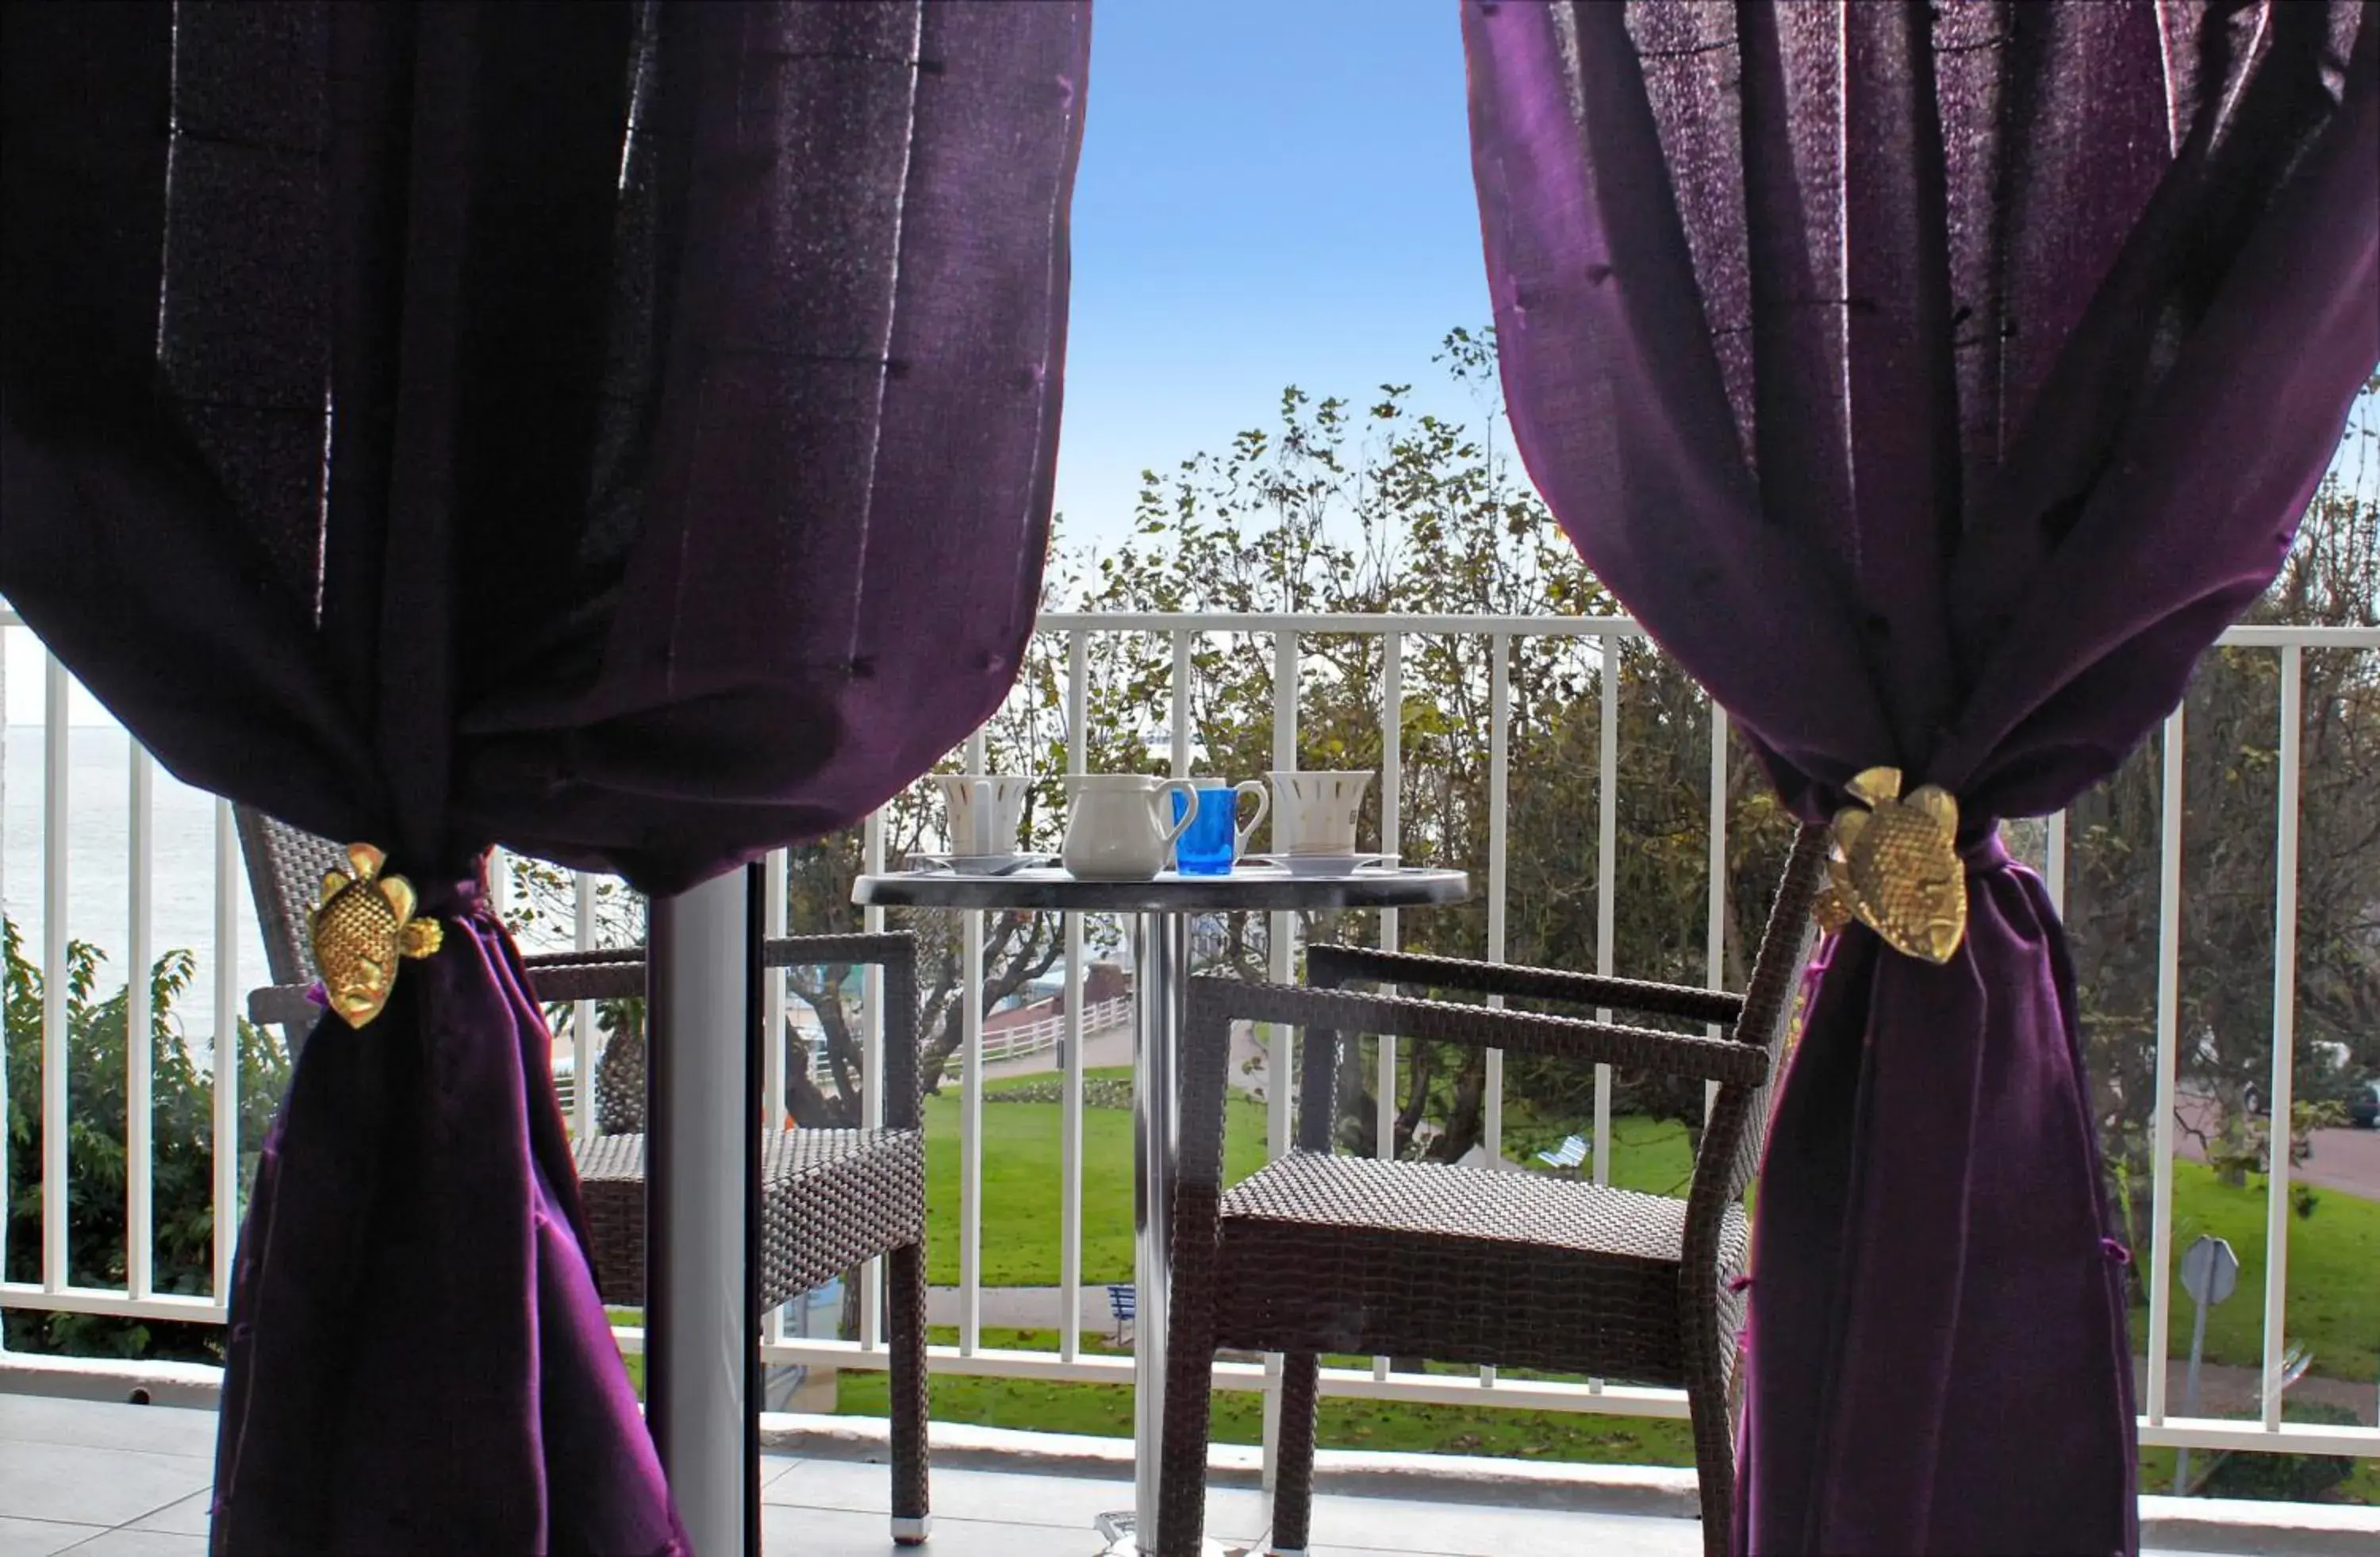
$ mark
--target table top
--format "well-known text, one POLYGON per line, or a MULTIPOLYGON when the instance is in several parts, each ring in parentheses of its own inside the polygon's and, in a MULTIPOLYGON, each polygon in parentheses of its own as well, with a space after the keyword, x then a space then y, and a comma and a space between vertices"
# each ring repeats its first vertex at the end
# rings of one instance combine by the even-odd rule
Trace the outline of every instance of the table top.
POLYGON ((1078 881, 1063 870, 1040 868, 993 875, 934 869, 863 876, 855 884, 852 901, 860 906, 992 910, 1058 910, 1118 913, 1132 912, 1302 911, 1420 906, 1464 902, 1471 894, 1470 878, 1460 870, 1422 868, 1362 869, 1339 876, 1298 876, 1278 867, 1237 867, 1228 875, 1182 875, 1170 870, 1138 881, 1078 881))

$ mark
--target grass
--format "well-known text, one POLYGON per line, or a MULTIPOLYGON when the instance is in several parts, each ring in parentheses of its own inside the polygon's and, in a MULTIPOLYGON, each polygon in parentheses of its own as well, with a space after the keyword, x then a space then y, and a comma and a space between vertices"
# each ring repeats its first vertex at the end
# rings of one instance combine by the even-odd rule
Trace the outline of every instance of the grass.
MULTIPOLYGON (((1060 1283, 1062 1197, 1061 1109, 1058 1104, 994 1102, 988 1100, 983 1110, 982 1278, 986 1285, 1056 1285, 1060 1283)), ((1132 1113, 1123 1109, 1085 1109, 1084 1113, 1083 1271, 1086 1284, 1129 1281, 1133 1271, 1132 1113)), ((927 1100, 929 1283, 940 1285, 958 1284, 960 1207, 959 1100, 954 1089, 927 1100)), ((1692 1168, 1682 1126, 1645 1117, 1614 1121, 1614 1183, 1657 1193, 1682 1193, 1692 1168)), ((1225 1170, 1227 1183, 1246 1177, 1266 1161, 1267 1120, 1263 1104, 1235 1091, 1226 1117, 1225 1170)), ((1565 1131, 1550 1126, 1533 1131, 1520 1125, 1508 1132, 1508 1150, 1519 1154, 1555 1143, 1565 1131)), ((1048 1081, 1046 1077, 987 1084, 987 1094, 1048 1081)), ((1094 1077, 1128 1077, 1128 1070, 1090 1071, 1094 1077)))
MULTIPOLYGON (((1317 1442, 1322 1447, 1490 1455, 1566 1462, 1674 1465, 1692 1464, 1690 1431, 1683 1421, 1325 1398, 1320 1406, 1317 1442)), ((940 1374, 932 1381, 932 1416, 938 1420, 1033 1430, 1127 1438, 1133 1431, 1132 1390, 1124 1385, 1067 1384, 940 1374)), ((1214 1441, 1246 1444, 1260 1442, 1263 1398, 1255 1392, 1217 1391, 1211 1415, 1214 1441)), ((881 1372, 844 1370, 838 1377, 838 1413, 881 1416, 888 1412, 887 1381, 881 1372)), ((1054 1332, 986 1329, 983 1344, 992 1348, 1055 1349, 1054 1332)), ((956 1332, 937 1329, 930 1337, 935 1343, 954 1343, 956 1332)), ((1086 1337, 1086 1350, 1109 1351, 1086 1337)), ((1355 1359, 1333 1358, 1334 1365, 1357 1366, 1355 1359)))
MULTIPOLYGON (((2324 1189, 2313 1216, 2289 1222, 2287 1338, 2310 1349, 2313 1373, 2370 1383, 2380 1371, 2380 1203, 2324 1189)), ((2202 1234, 2225 1238, 2240 1259, 2240 1269, 2235 1295, 2209 1311, 2205 1356, 2210 1362, 2261 1368, 2263 1350, 2263 1296, 2266 1265, 2266 1195, 2259 1181, 2242 1188, 2225 1186, 2205 1164, 2178 1160, 2174 1165, 2174 1285, 2171 1355, 2186 1358, 2194 1310, 2178 1281, 2179 1256, 2202 1234)), ((2145 1352, 2149 1322, 2144 1300, 2133 1308, 2131 1325, 2135 1349, 2145 1352)))
MULTIPOLYGON (((1062 1174, 1060 1104, 986 1102, 983 1112, 982 1280, 986 1285, 1055 1285, 1060 1283, 1062 1174)), ((1087 1283, 1129 1281, 1133 1266, 1133 1115, 1127 1110, 1086 1108, 1083 1113, 1083 1281, 1087 1283)), ((953 1088, 926 1100, 929 1213, 928 1266, 931 1284, 956 1285, 960 1279, 959 1239, 961 1200, 960 1101, 953 1088)), ((1225 1172, 1232 1183, 1255 1171, 1266 1158, 1266 1121, 1262 1104, 1234 1093, 1226 1120, 1225 1172)), ((1048 1082, 1049 1077, 988 1084, 987 1093, 1048 1082)), ((1129 1077, 1129 1070, 1095 1070, 1091 1076, 1129 1077)))

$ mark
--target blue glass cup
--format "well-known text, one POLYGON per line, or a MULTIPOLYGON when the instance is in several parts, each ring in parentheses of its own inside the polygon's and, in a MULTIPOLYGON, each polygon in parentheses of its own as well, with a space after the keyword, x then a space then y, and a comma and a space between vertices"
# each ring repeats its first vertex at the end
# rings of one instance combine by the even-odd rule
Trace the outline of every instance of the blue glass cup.
MULTIPOLYGON (((1175 845, 1177 871, 1184 875, 1227 875, 1269 810, 1270 794, 1260 781, 1250 780, 1235 785, 1199 785, 1196 813, 1175 845), (1252 794, 1257 802, 1256 811, 1244 828, 1236 825, 1239 797, 1252 794)), ((1172 815, 1178 824, 1188 809, 1188 798, 1177 790, 1172 795, 1172 815)))

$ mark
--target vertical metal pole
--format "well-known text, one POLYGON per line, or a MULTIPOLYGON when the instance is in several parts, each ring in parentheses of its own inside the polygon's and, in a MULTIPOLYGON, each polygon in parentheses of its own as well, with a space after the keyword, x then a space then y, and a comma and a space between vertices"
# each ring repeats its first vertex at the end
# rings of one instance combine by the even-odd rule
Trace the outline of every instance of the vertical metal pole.
MULTIPOLYGON (((1728 815, 1727 807, 1728 748, 1730 726, 1727 712, 1713 699, 1710 710, 1710 733, 1707 866, 1710 880, 1706 903, 1706 988, 1716 991, 1724 989, 1724 956, 1728 882, 1727 855, 1728 815)), ((1706 1082, 1706 1118, 1717 1101, 1718 1083, 1706 1082)), ((1706 1025, 1706 1037, 1720 1037, 1718 1024, 1706 1025)))
MULTIPOLYGON (((761 989, 757 1033, 759 1053, 759 1090, 760 1138, 755 1142, 757 1162, 768 1138, 785 1128, 788 1117, 788 1049, 786 970, 766 967, 764 958, 756 971, 761 989)), ((783 847, 769 852, 762 868, 759 916, 764 941, 787 934, 789 856, 783 847)), ((781 1344, 785 1339, 785 1306, 771 1308, 761 1320, 762 1345, 781 1344)), ((763 1370, 755 1406, 766 1405, 766 1376, 763 1370)), ((753 1249, 757 1263, 759 1228, 755 1225, 753 1249)))
POLYGON ((2044 877, 2052 908, 2063 918, 2065 910, 2068 867, 2068 812, 2060 810, 2047 819, 2044 877))
MULTIPOLYGON (((70 740, 67 721, 69 681, 63 663, 45 653, 43 826, 42 995, 41 1020, 41 1088, 42 1278, 44 1288, 55 1293, 68 1284, 69 1242, 68 1162, 68 1041, 67 999, 68 980, 68 799, 70 740)), ((222 1293, 229 1267, 224 1263, 217 1271, 217 1292, 222 1293)))
MULTIPOLYGON (((573 1006, 574 1085, 572 1120, 575 1132, 581 1140, 592 1137, 598 1126, 595 1096, 600 1064, 598 1026, 595 1002, 582 999, 573 1006)), ((574 947, 582 953, 596 946, 596 896, 594 878, 585 871, 574 872, 574 947)))
MULTIPOLYGON (((1488 876, 1487 912, 1487 961, 1502 964, 1507 955, 1509 748, 1512 639, 1506 633, 1491 635, 1488 876)), ((1503 1051, 1490 1048, 1486 1056, 1484 1137, 1488 1168, 1503 1168, 1503 1051)), ((1498 1375, 1495 1366, 1487 1366, 1478 1370, 1482 1387, 1493 1388, 1498 1375)), ((1501 1008, 1502 996, 1489 995, 1488 1004, 1501 1008)))
POLYGON ((2150 1326, 2144 1411, 2151 1425, 2161 1425, 2167 1416, 2167 1373, 2170 1352, 2171 1245, 2180 985, 2179 975, 2183 803, 2183 713, 2179 708, 2167 719, 2162 735, 2162 797, 2155 1100, 2153 1124, 2153 1232, 2150 1257, 2150 1326))
POLYGON ((1142 913, 1134 920, 1134 956, 1140 1029, 1135 1053, 1135 1539, 1144 1554, 1160 1551, 1157 1521, 1160 1498, 1171 1285, 1171 1198, 1178 1154, 1178 1108, 1175 1087, 1187 957, 1185 921, 1179 914, 1142 913))
MULTIPOLYGON (((1382 758, 1381 794, 1381 850, 1393 855, 1401 851, 1402 660, 1402 632, 1390 627, 1384 635, 1381 705, 1382 758)), ((1397 1040, 1384 1034, 1377 1039, 1376 1155, 1382 1160, 1394 1160, 1396 1153, 1395 1128, 1397 1114, 1397 1040)), ((1391 908, 1379 911, 1379 945, 1385 951, 1398 950, 1400 928, 1398 910, 1391 908)), ((1384 1381, 1389 1377, 1390 1357, 1377 1355, 1373 1360, 1374 1378, 1384 1381)))
MULTIPOLYGON (((959 1350, 971 1356, 980 1345, 983 1109, 983 1040, 986 919, 982 912, 963 913, 960 980, 962 1022, 960 1113, 960 1281, 959 1350)), ((979 728, 965 746, 968 772, 981 773, 989 771, 988 737, 979 728)), ((994 845, 1014 846, 1007 840, 993 839, 994 845)))
POLYGON ((747 1271, 747 1199, 757 1186, 757 1167, 749 1156, 753 1113, 746 1089, 753 1011, 750 980, 756 927, 745 873, 732 872, 650 904, 648 1100, 647 1391, 649 1424, 694 1551, 707 1557, 745 1550, 757 1466, 747 1464, 746 1418, 755 1404, 749 1393, 751 1359, 758 1354, 747 1271))
MULTIPOLYGON (((2197 1416, 2201 1373, 2201 1368, 2209 1305, 2193 1299, 2194 1314, 2182 1412, 2185 1418, 2197 1416)), ((2178 1450, 2173 1496, 2186 1496, 2190 1462, 2190 1449, 2185 1445, 2178 1450)))
MULTIPOLYGON (((864 1124, 869 1128, 882 1128, 885 1117, 886 1035, 885 1006, 887 987, 882 967, 872 963, 864 970, 862 1019, 864 1124)), ((868 1261, 861 1271, 859 1341, 863 1350, 874 1351, 882 1344, 884 1261, 880 1257, 868 1261)), ((885 815, 880 809, 868 816, 863 829, 864 870, 870 875, 884 873, 887 849, 885 815)), ((887 912, 879 906, 863 909, 862 929, 871 935, 884 932, 887 912)))
MULTIPOLYGON (((1298 717, 1297 683, 1300 672, 1300 644, 1296 632, 1285 629, 1275 632, 1274 698, 1274 767, 1282 771, 1296 770, 1298 717)), ((1285 1025, 1270 1026, 1267 1049, 1268 1115, 1268 1156, 1277 1158, 1289 1150, 1294 1072, 1292 1030, 1285 1025)), ((1275 982, 1289 982, 1294 976, 1295 915, 1277 912, 1269 917, 1269 956, 1268 977, 1275 982)), ((1276 847, 1282 842, 1286 823, 1277 808, 1273 819, 1276 847)))
MULTIPOLYGON (((1274 766, 1281 771, 1297 769, 1298 684, 1301 673, 1301 643, 1296 631, 1284 629, 1274 633, 1274 766)), ((1293 1095, 1296 1078, 1293 1029, 1286 1025, 1272 1025, 1267 1040, 1268 1158, 1278 1159, 1290 1150, 1293 1095)), ((1269 1490, 1275 1485, 1280 1435, 1281 1358, 1276 1352, 1265 1355, 1266 1384, 1262 1397, 1260 1483, 1269 1490)), ((1277 983, 1288 983, 1295 977, 1296 915, 1275 912, 1269 917, 1269 979, 1277 983)), ((1274 821, 1277 842, 1283 823, 1277 810, 1274 821)), ((1180 966, 1185 975, 1189 967, 1186 957, 1180 966)))
POLYGON ((233 808, 229 800, 218 799, 215 806, 213 936, 214 1019, 215 1040, 212 1053, 213 1210, 214 1289, 218 1302, 228 1303, 242 1209, 239 1202, 239 1099, 241 1081, 238 1006, 238 934, 242 904, 239 855, 233 808))
MULTIPOLYGON (((1489 760, 1488 879, 1487 906, 1487 959, 1492 964, 1505 961, 1508 882, 1509 751, 1512 639, 1507 633, 1491 635, 1489 760)), ((1501 1049, 1489 1049, 1486 1060, 1484 1137, 1489 1168, 1500 1167, 1502 1162, 1503 1056, 1501 1049)), ((1500 1007, 1502 998, 1490 996, 1488 1004, 1500 1007)))
MULTIPOLYGON (((1599 696, 1597 885, 1597 971, 1599 977, 1610 978, 1614 972, 1616 923, 1615 894, 1621 704, 1621 641, 1617 634, 1605 634, 1598 639, 1602 653, 1599 696)), ((1609 1184, 1613 1076, 1611 1065, 1599 1063, 1595 1068, 1592 1178, 1598 1185, 1609 1184)), ((1608 1023, 1613 1019, 1610 1007, 1597 1009, 1597 1020, 1608 1023)))
MULTIPOLYGON (((1083 1048, 1089 1032, 1084 1013, 1086 942, 1082 914, 1071 911, 1062 917, 1066 980, 1061 1116, 1061 1293, 1062 1308, 1060 1340, 1061 1356, 1071 1363, 1079 1355, 1081 1339, 1083 1213, 1083 1140, 1086 1064, 1083 1048)), ((1078 776, 1087 772, 1088 638, 1079 627, 1068 635, 1068 678, 1066 689, 1067 773, 1078 776)))
POLYGON ((128 1295, 137 1300, 152 1295, 153 1285, 153 1014, 151 982, 152 962, 153 764, 144 748, 133 740, 129 756, 129 864, 127 1038, 127 1284, 128 1295))
POLYGON ((2301 787, 2302 649, 2293 642, 2282 649, 2277 773, 2277 840, 2272 1047, 2270 1066, 2266 1255, 2264 1324, 2262 1419, 2267 1429, 2277 1429, 2281 1419, 2288 1283, 2293 1100, 2300 834, 2299 802, 2301 787))

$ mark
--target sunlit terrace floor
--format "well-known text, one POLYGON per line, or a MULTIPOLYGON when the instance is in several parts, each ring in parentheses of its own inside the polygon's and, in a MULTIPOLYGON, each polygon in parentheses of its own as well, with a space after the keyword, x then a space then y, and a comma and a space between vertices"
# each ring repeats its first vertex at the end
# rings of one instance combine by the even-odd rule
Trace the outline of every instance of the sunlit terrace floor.
MULTIPOLYGON (((0 1557, 202 1557, 215 1417, 209 1411, 0 1393, 0 1557)), ((1353 1466, 1370 1492, 1326 1494, 1317 1502, 1315 1557, 1687 1557, 1701 1551, 1695 1522, 1671 1514, 1581 1510, 1576 1490, 1411 1475, 1408 1495, 1394 1495, 1399 1477, 1364 1477, 1353 1466)), ((935 1549, 956 1557, 1059 1557, 1099 1551, 1093 1517, 1130 1501, 1121 1459, 1109 1476, 1030 1468, 1065 1465, 1064 1456, 1020 1451, 1017 1469, 996 1469, 1003 1436, 959 1428, 934 1475, 935 1549)), ((769 1557, 880 1557, 892 1551, 885 1524, 887 1480, 868 1430, 794 1427, 772 1435, 803 1452, 771 1455, 764 1467, 765 1529, 769 1557)), ((2207 1505, 2151 1511, 2143 1502, 2163 1551, 2347 1552, 2373 1538, 2359 1511, 2340 1510, 2338 1521, 2298 1509, 2290 1528, 2248 1524, 2261 1505, 2207 1505)), ((1245 1484, 1220 1486, 1209 1498, 1209 1533, 1241 1543, 1259 1537, 1267 1512, 1263 1493, 1245 1484)), ((1641 1508, 1677 1499, 1682 1490, 1651 1482, 1620 1493, 1641 1508)))

